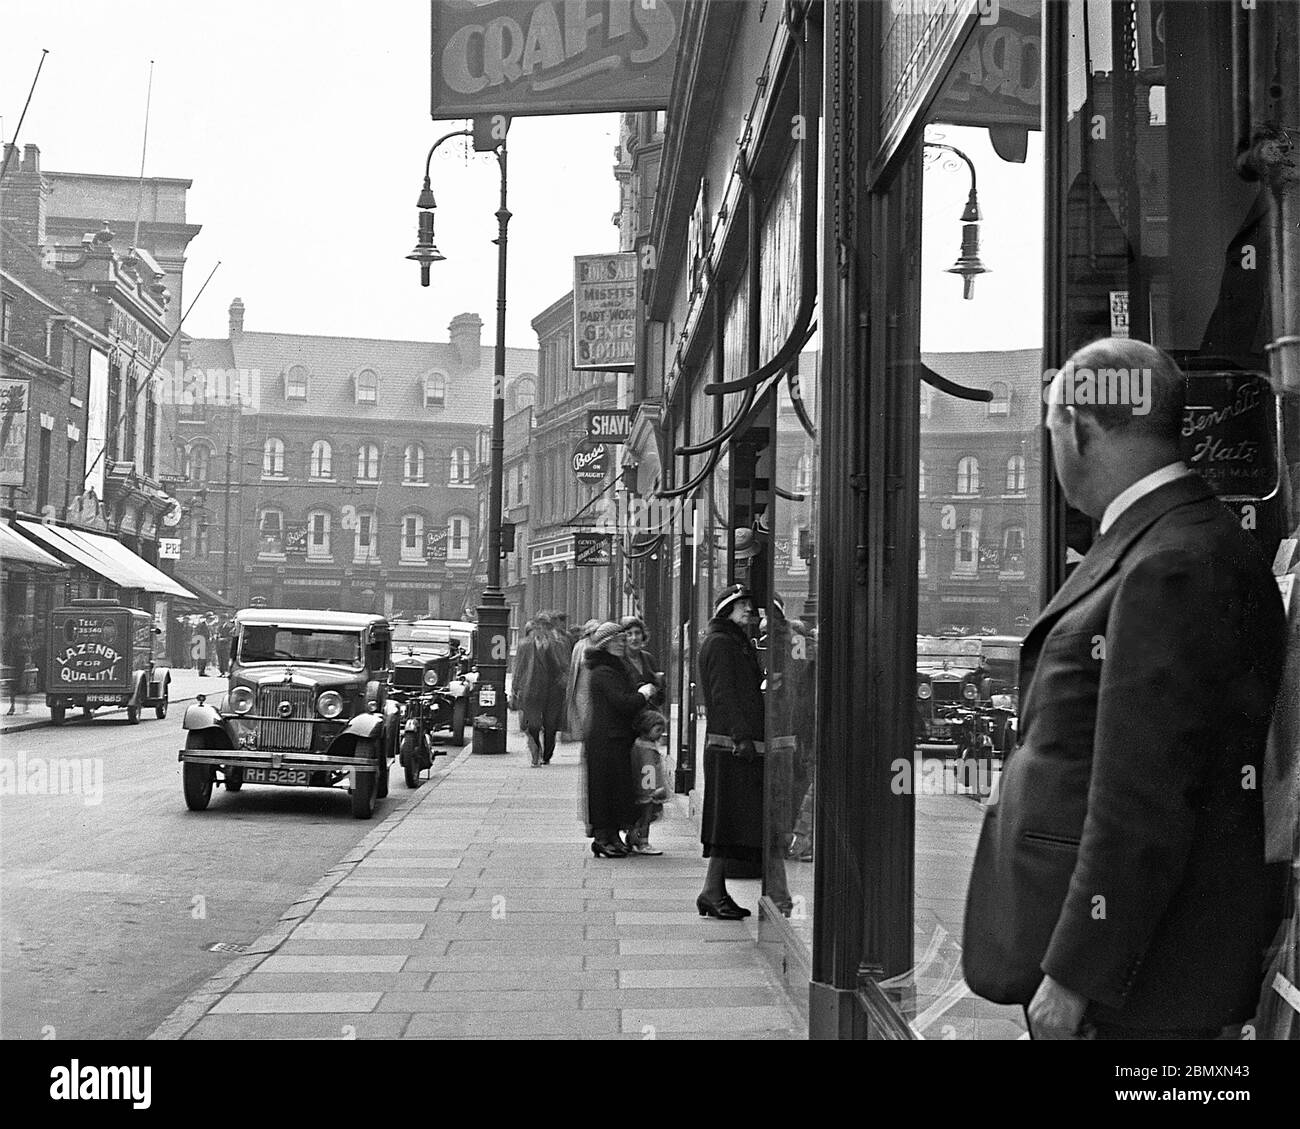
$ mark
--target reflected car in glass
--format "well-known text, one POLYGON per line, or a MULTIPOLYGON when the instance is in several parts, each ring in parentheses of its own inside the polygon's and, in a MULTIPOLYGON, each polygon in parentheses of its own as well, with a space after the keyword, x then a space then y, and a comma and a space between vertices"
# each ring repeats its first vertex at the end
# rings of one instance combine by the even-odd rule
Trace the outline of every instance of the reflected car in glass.
POLYGON ((435 742, 444 733, 454 747, 464 746, 466 726, 472 723, 472 692, 478 676, 473 666, 476 625, 462 621, 421 620, 412 622, 397 622, 392 625, 394 659, 391 672, 390 695, 402 709, 399 755, 407 787, 418 787, 422 773, 432 767, 433 759, 446 751, 435 742))

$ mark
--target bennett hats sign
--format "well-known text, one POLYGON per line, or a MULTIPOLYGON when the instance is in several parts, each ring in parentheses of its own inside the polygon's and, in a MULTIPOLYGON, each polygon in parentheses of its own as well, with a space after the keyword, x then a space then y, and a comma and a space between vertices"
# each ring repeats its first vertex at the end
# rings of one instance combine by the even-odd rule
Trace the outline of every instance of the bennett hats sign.
POLYGON ((625 409, 597 410, 588 410, 587 417, 587 437, 592 440, 607 443, 625 443, 630 436, 630 412, 625 409))
POLYGON ((578 480, 585 483, 598 483, 604 481, 609 463, 609 452, 605 444, 599 443, 593 445, 584 440, 576 449, 572 457, 572 467, 578 480))
POLYGON ((635 367, 637 278, 636 252, 621 252, 611 254, 575 256, 573 305, 574 321, 574 367, 578 369, 615 370, 631 370, 635 367))
POLYGON ((574 536, 574 566, 579 567, 597 567, 612 564, 612 544, 611 535, 607 534, 576 532, 574 536))
POLYGON ((668 102, 684 5, 682 0, 434 0, 432 7, 432 118, 443 119, 499 113, 519 116, 665 109, 668 102))

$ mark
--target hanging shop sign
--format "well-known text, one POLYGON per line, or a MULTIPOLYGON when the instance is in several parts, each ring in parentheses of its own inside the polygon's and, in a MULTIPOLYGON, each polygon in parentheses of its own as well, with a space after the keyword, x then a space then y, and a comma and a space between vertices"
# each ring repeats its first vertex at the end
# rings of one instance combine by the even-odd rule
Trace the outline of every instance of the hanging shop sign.
POLYGON ((177 538, 159 538, 157 543, 158 547, 158 559, 164 559, 179 560, 181 555, 181 540, 177 538))
POLYGON ((1038 131, 1042 90, 1042 46, 1038 6, 1003 3, 995 21, 977 24, 953 69, 936 106, 935 120, 949 124, 974 126, 985 125, 1004 131, 1011 126, 1038 131))
POLYGON ((4 379, 0 381, 0 485, 19 487, 23 486, 25 471, 29 384, 26 380, 4 379))
POLYGON ((584 440, 576 449, 572 457, 572 465, 575 475, 580 482, 591 484, 602 483, 605 479, 609 464, 609 449, 604 443, 592 444, 584 440))
POLYGON ((610 534, 587 533, 579 532, 574 534, 574 567, 597 567, 610 565, 612 561, 612 538, 610 534))
POLYGON ((635 367, 637 278, 636 252, 621 252, 612 254, 575 256, 573 308, 574 324, 574 368, 586 370, 615 370, 630 371, 635 367))
POLYGON ((609 410, 589 410, 587 414, 587 435, 590 440, 611 444, 625 444, 630 437, 630 412, 625 409, 613 409, 609 410))
POLYGON ((436 0, 432 4, 432 118, 443 119, 499 114, 520 116, 666 109, 668 103, 684 6, 681 0, 436 0))
POLYGON ((1201 475, 1223 500, 1263 501, 1274 496, 1279 486, 1278 423, 1276 400, 1266 374, 1246 372, 1188 373, 1182 434, 1184 458, 1190 467, 1201 475))

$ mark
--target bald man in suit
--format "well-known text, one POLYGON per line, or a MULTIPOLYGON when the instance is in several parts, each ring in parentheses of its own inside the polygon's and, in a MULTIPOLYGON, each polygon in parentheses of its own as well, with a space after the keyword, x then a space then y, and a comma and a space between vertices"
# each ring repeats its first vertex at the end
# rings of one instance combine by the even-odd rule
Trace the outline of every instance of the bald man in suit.
POLYGON ((1021 649, 1019 745, 1006 759, 996 795, 987 807, 968 892, 963 953, 967 982, 977 994, 999 1003, 1024 1005, 1033 1038, 1213 1038, 1252 1016, 1261 984, 1263 954, 1281 916, 1282 875, 1265 865, 1260 770, 1284 649, 1284 615, 1277 587, 1260 547, 1180 456, 1185 378, 1169 355, 1143 342, 1107 338, 1080 349, 1053 379, 1047 420, 1058 479, 1070 504, 1101 523, 1098 539, 1031 628, 1021 649))

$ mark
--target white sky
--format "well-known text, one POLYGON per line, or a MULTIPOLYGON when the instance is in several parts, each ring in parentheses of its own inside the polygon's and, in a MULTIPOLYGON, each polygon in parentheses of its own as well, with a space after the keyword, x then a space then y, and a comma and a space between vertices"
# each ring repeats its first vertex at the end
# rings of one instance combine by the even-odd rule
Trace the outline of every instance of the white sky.
MULTIPOLYGON (((495 334, 497 168, 491 155, 465 156, 459 140, 443 146, 434 161, 438 245, 448 261, 433 266, 431 287, 420 288, 418 264, 404 260, 416 242, 416 207, 427 149, 439 135, 465 122, 433 123, 429 116, 429 3, 425 0, 260 0, 194 0, 167 4, 140 0, 4 0, 0 7, 0 132, 10 140, 43 48, 50 50, 18 143, 39 145, 43 169, 136 175, 139 166, 149 59, 156 60, 145 175, 191 178, 186 219, 204 228, 190 246, 185 278, 187 304, 218 259, 223 263, 184 327, 194 337, 225 337, 230 300, 244 298, 247 330, 444 340, 450 318, 463 310, 480 313, 485 345, 495 334)), ((511 346, 537 347, 529 321, 572 287, 572 255, 617 249, 618 194, 612 171, 619 130, 617 115, 516 119, 510 129, 510 256, 507 339, 511 346)))

